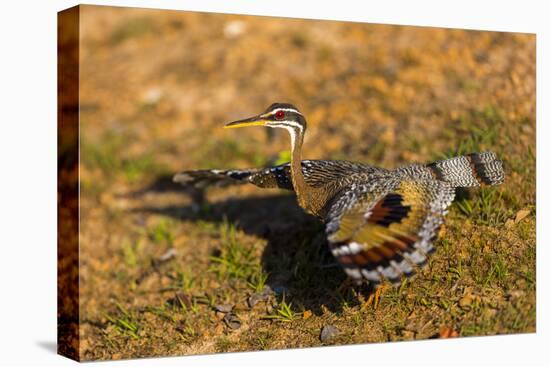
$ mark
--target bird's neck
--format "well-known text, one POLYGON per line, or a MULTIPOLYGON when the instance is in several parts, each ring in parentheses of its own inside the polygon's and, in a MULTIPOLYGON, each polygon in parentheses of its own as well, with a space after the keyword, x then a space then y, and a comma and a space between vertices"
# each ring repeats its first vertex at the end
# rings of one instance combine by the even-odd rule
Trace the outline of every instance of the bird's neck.
POLYGON ((304 134, 301 132, 291 132, 292 151, 291 154, 291 177, 294 190, 296 194, 299 205, 307 212, 314 215, 321 216, 321 212, 324 206, 324 201, 323 199, 325 195, 324 191, 320 188, 313 187, 307 184, 304 177, 301 164, 302 159, 301 154, 304 134))

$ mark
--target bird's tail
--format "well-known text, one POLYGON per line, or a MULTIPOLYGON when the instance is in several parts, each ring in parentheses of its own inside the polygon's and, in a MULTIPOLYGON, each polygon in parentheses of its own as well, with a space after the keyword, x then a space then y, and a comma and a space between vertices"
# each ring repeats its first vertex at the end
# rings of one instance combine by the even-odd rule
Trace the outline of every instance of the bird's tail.
POLYGON ((247 183, 250 176, 258 172, 258 169, 246 169, 238 170, 240 169, 228 170, 211 169, 209 170, 195 170, 180 172, 173 177, 173 182, 180 183, 186 186, 202 187, 211 186, 225 186, 237 184, 247 183))
POLYGON ((456 187, 468 187, 486 185, 494 185, 501 184, 504 180, 505 175, 502 161, 498 159, 493 152, 482 152, 480 153, 473 153, 434 162, 426 165, 433 175, 439 180, 447 182, 456 187))

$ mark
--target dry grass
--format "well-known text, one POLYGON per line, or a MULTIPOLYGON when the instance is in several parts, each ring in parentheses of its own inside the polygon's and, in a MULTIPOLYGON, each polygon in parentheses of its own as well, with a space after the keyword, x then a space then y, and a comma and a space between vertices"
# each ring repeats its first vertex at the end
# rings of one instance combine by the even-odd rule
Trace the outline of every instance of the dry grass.
POLYGON ((85 6, 82 17, 81 84, 82 159, 81 174, 81 351, 83 359, 109 359, 314 346, 324 344, 358 343, 431 338, 449 334, 449 329, 461 336, 535 332, 535 39, 532 35, 245 17, 85 6), (327 252, 322 224, 302 213, 289 193, 244 186, 210 190, 202 203, 169 182, 172 174, 183 169, 261 166, 289 157, 286 135, 254 128, 237 133, 221 129, 222 123, 256 113, 275 101, 293 102, 307 115, 309 130, 305 145, 306 157, 357 160, 389 168, 471 151, 494 150, 505 162, 508 180, 500 187, 460 192, 428 266, 410 281, 385 291, 377 308, 362 305, 370 290, 340 287, 346 278, 327 252), (319 336, 324 325, 334 325, 341 331, 335 338, 321 343, 319 336), (274 289, 251 308, 248 303, 250 295, 259 294, 266 284, 274 289), (215 310, 221 304, 234 306, 229 314, 215 310), (515 218, 526 210, 530 213, 519 221, 515 218))

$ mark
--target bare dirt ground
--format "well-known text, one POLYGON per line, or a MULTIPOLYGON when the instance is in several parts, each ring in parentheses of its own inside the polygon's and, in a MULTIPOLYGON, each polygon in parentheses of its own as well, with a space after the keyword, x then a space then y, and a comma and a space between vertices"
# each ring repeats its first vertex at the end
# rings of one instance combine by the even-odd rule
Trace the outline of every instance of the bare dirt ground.
POLYGON ((81 16, 81 215, 80 280, 81 354, 83 359, 110 359, 223 352, 463 336, 535 332, 535 39, 533 35, 192 13, 85 6, 81 16), (504 160, 507 178, 502 186, 460 192, 427 267, 398 288, 387 288, 377 305, 364 305, 370 290, 341 286, 346 277, 327 253, 323 225, 300 211, 291 193, 245 186, 212 189, 202 194, 181 189, 171 183, 171 175, 184 169, 260 167, 288 158, 289 141, 285 133, 260 128, 235 131, 221 129, 223 123, 260 112, 273 102, 291 102, 300 108, 309 121, 304 154, 306 158, 349 159, 389 168, 475 151, 491 150, 504 160), (321 340, 321 329, 332 325, 338 332, 321 340))

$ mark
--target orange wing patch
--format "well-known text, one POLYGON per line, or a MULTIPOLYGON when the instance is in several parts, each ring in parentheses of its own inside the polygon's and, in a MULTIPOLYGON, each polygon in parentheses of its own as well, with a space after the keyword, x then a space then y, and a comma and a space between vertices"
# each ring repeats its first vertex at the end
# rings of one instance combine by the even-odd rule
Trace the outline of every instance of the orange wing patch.
POLYGON ((367 220, 367 223, 372 223, 387 227, 393 223, 398 223, 405 218, 406 218, 411 208, 407 205, 403 205, 403 196, 397 193, 392 193, 387 195, 377 202, 375 206, 371 210, 371 212, 367 220))

